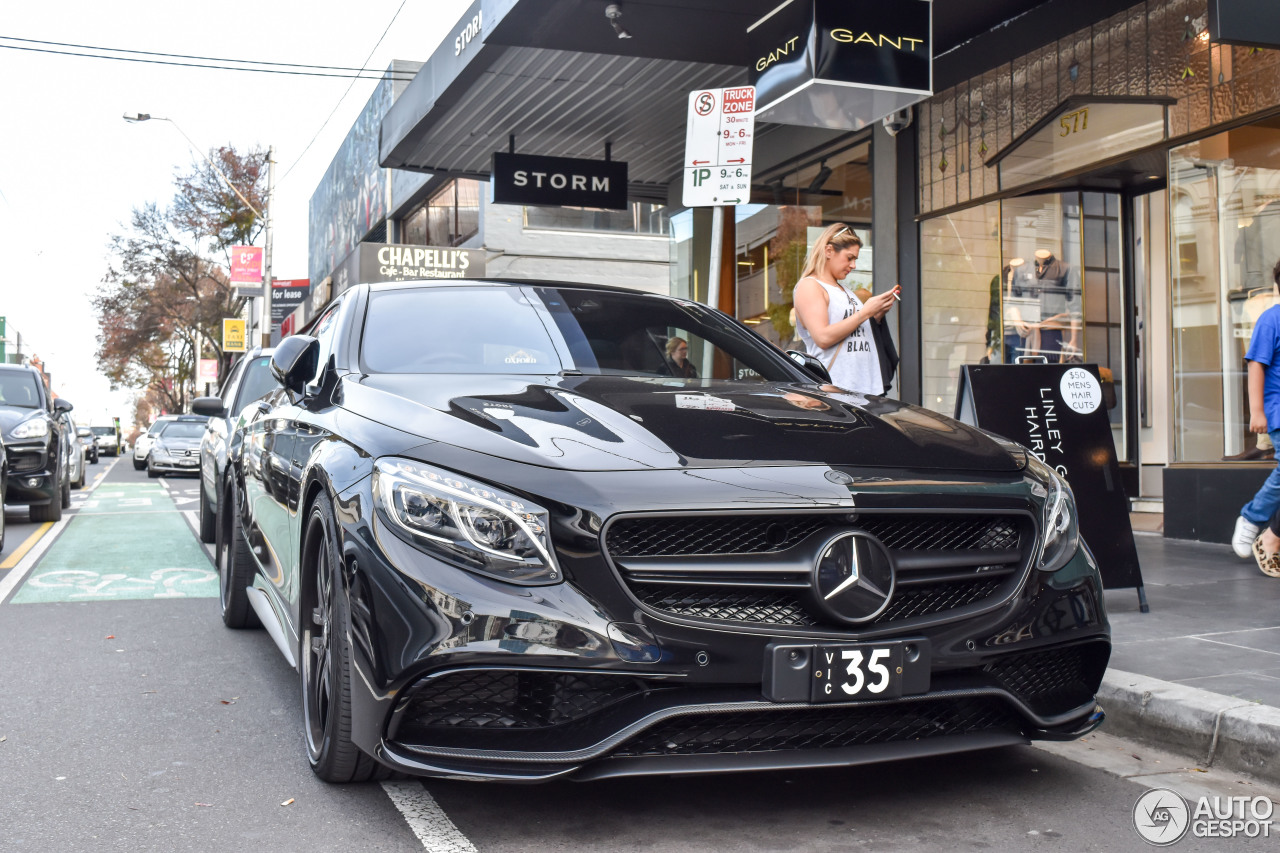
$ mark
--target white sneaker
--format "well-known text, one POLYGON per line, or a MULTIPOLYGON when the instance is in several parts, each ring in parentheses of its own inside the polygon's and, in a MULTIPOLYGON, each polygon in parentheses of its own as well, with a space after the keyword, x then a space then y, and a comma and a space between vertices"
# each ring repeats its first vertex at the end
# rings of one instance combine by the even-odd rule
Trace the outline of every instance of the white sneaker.
POLYGON ((1252 556, 1252 542, 1260 533, 1261 525, 1251 522, 1241 515, 1236 522, 1231 544, 1233 551, 1238 557, 1245 558, 1252 556))

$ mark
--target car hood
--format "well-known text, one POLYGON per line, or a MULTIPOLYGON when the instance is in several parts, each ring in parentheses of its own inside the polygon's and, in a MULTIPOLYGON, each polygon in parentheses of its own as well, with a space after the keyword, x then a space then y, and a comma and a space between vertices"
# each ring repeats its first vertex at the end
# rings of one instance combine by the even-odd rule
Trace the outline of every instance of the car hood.
POLYGON ((808 464, 955 471, 1016 472, 1022 464, 983 432, 936 413, 885 398, 863 396, 828 386, 602 376, 540 377, 387 374, 344 378, 338 397, 341 407, 404 432, 524 463, 579 471, 664 469, 808 464))
POLYGON ((198 450, 201 445, 201 439, 197 438, 181 438, 179 439, 161 439, 155 442, 154 446, 158 449, 162 448, 170 452, 181 452, 187 450, 198 450))
POLYGON ((39 413, 40 409, 0 405, 0 433, 6 434, 19 423, 39 413))

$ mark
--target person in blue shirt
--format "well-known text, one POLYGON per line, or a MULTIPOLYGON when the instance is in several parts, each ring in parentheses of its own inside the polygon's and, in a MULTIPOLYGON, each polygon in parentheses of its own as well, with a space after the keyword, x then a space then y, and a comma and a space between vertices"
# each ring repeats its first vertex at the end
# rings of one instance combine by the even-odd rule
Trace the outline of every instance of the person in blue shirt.
MULTIPOLYGON (((1269 308, 1260 315, 1254 327, 1246 358, 1248 362, 1248 396, 1250 412, 1249 431, 1260 434, 1268 433, 1275 444, 1280 441, 1280 303, 1269 308)), ((1270 527, 1262 529, 1280 509, 1280 467, 1276 467, 1253 498, 1242 507, 1232 538, 1232 548, 1238 556, 1247 557, 1252 553, 1262 569, 1268 571, 1263 562, 1280 552, 1280 539, 1270 527)), ((1280 295, 1280 261, 1277 261, 1272 273, 1277 295, 1280 295)), ((1280 461, 1280 451, 1276 455, 1280 461)))

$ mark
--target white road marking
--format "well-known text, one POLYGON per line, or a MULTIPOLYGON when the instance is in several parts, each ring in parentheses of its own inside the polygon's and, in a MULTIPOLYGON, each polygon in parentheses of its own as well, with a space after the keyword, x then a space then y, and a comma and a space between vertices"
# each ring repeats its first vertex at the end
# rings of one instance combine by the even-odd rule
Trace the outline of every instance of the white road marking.
POLYGON ((476 853, 476 848, 457 828, 435 801, 420 781, 383 781, 382 786, 422 844, 424 849, 433 853, 476 853))
MULTIPOLYGON (((61 518, 22 559, 0 582, 0 604, 4 601, 31 570, 74 516, 69 513, 64 512, 61 518)), ((99 478, 93 486, 83 493, 87 495, 94 495, 103 481, 99 478)), ((114 460, 101 472, 103 479, 109 473, 118 460, 114 460)))

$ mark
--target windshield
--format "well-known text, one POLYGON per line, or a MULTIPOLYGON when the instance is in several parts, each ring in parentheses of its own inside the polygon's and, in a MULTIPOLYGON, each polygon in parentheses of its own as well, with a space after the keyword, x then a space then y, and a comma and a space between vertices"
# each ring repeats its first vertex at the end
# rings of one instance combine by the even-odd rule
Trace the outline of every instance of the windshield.
POLYGON ((267 355, 253 359, 246 367, 244 378, 232 411, 238 411, 249 404, 266 396, 280 386, 270 371, 270 359, 267 355))
POLYGON ((164 429, 167 424, 172 423, 172 420, 156 420, 150 427, 147 433, 148 436, 155 437, 159 435, 164 429))
POLYGON ((115 428, 107 426, 98 426, 96 427, 91 427, 92 433, 99 436, 115 436, 115 428))
POLYGON ((191 422, 173 422, 164 427, 160 434, 165 440, 178 439, 201 439, 206 429, 206 424, 191 422))
POLYGON ((755 381, 797 381, 783 354, 749 331, 703 306, 653 295, 542 287, 440 287, 385 291, 371 296, 363 334, 362 360, 367 373, 469 373, 552 374, 570 370, 591 375, 621 375, 689 380, 702 377, 755 381))
POLYGON ((0 372, 0 405, 22 408, 38 409, 41 400, 37 380, 34 373, 24 370, 12 372, 6 371, 0 372))

